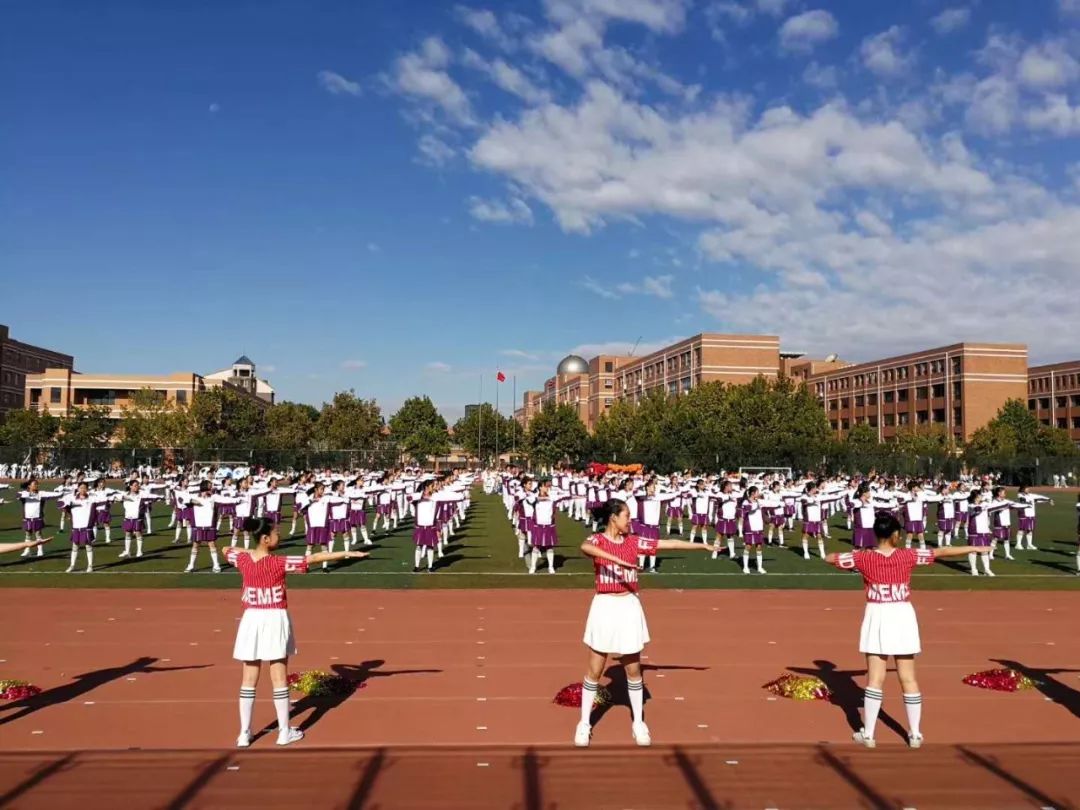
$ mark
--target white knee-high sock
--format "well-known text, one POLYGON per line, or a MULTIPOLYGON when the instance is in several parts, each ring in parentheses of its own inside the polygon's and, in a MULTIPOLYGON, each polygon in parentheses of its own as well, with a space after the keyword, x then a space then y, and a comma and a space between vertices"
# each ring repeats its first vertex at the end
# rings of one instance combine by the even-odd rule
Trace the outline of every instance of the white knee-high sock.
POLYGON ((189 568, 194 568, 196 561, 198 547, 197 544, 192 544, 191 549, 189 560, 189 568))
POLYGON ((132 533, 125 533, 124 544, 124 549, 123 553, 125 556, 130 554, 132 537, 132 533))
POLYGON ((864 712, 863 727, 865 736, 872 739, 874 736, 875 727, 882 703, 883 699, 883 691, 867 687, 864 692, 864 699, 863 708, 864 712))
POLYGON ((211 546, 209 550, 212 563, 212 567, 215 569, 219 569, 220 565, 218 552, 215 546, 211 546))
POLYGON ((434 558, 434 549, 429 548, 426 550, 427 566, 429 570, 433 568, 434 558))
POLYGON ((179 542, 182 529, 182 523, 177 522, 175 526, 174 535, 174 543, 179 542))
POLYGON ((256 692, 255 687, 242 687, 240 690, 239 703, 240 733, 250 733, 256 692))
POLYGON ((357 526, 352 526, 354 527, 350 527, 351 543, 354 546, 357 542, 357 526))
POLYGON ((986 574, 990 574, 992 573, 990 565, 990 555, 986 554, 981 555, 983 568, 986 574))
POLYGON ((87 563, 87 569, 89 570, 93 565, 93 548, 91 545, 87 545, 85 548, 87 563))
POLYGON ((137 533, 135 536, 136 540, 137 552, 137 556, 141 557, 143 553, 143 537, 141 533, 137 533))
POLYGON ((423 549, 419 546, 415 547, 414 560, 414 568, 419 568, 423 554, 423 549))
POLYGON ((78 547, 73 545, 71 549, 70 566, 73 567, 77 564, 78 551, 78 547))
MULTIPOLYGON (((1080 552, 1078 552, 1076 556, 1077 570, 1079 574, 1080 572, 1080 552)), ((40 551, 40 546, 39 548, 39 553, 40 551)))
POLYGON ((643 722, 643 701, 644 695, 643 680, 631 680, 627 678, 627 686, 634 724, 643 722))
POLYGON ((763 572, 763 551, 759 548, 756 552, 756 564, 758 572, 763 572))
POLYGON ((111 526, 107 524, 103 527, 104 529, 105 543, 107 544, 111 543, 111 526))
POLYGON ((904 693, 904 702, 911 736, 921 736, 920 728, 922 707, 922 698, 921 693, 904 693))
POLYGON ((370 545, 371 542, 366 526, 361 526, 360 531, 365 545, 370 545))
POLYGON ((743 569, 744 573, 749 573, 749 559, 750 555, 748 550, 744 548, 743 555, 743 569))
POLYGON ((823 540, 819 538, 818 542, 818 546, 819 554, 822 559, 826 556, 825 544, 823 540))
POLYGON ((287 733, 289 728, 290 710, 289 690, 287 686, 282 688, 275 687, 273 693, 273 702, 279 730, 279 735, 283 735, 287 733))
POLYGON ((245 530, 243 533, 243 543, 245 549, 249 549, 251 540, 251 534, 245 530))
POLYGON ((554 549, 548 549, 546 552, 546 556, 548 567, 549 572, 554 572, 554 549))
POLYGON ((734 538, 728 538, 727 542, 727 546, 730 559, 736 559, 735 542, 734 538))
POLYGON ((530 555, 529 570, 530 573, 535 573, 537 568, 538 562, 540 555, 539 549, 533 548, 530 555))
MULTIPOLYGON (((1003 541, 1004 556, 1008 559, 1012 559, 1010 547, 1010 540, 1007 536, 1003 541)), ((1018 546, 1019 549, 1019 543, 1018 546)))
POLYGON ((581 713, 580 722, 588 725, 598 691, 598 683, 591 681, 587 677, 583 680, 582 689, 581 713))
POLYGON ((975 553, 968 553, 968 559, 970 570, 972 574, 978 574, 977 565, 977 559, 978 555, 975 553))
POLYGON ((804 553, 804 557, 809 557, 809 540, 805 536, 802 540, 802 545, 804 553))

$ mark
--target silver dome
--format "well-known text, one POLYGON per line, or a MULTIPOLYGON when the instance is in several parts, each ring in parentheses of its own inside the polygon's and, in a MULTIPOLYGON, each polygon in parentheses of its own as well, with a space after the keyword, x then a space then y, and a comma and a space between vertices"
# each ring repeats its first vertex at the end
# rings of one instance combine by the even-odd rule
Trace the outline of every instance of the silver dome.
POLYGON ((557 375, 581 374, 588 373, 588 364, 585 359, 577 355, 567 355, 559 364, 557 368, 557 375))

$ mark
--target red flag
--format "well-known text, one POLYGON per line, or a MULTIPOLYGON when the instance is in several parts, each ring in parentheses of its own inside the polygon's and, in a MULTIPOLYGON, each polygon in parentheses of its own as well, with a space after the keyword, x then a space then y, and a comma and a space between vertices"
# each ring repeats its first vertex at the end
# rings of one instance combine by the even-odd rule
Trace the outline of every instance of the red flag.
POLYGON ((499 373, 498 371, 496 377, 498 382, 504 382, 506 378, 504 374, 500 371, 499 373))

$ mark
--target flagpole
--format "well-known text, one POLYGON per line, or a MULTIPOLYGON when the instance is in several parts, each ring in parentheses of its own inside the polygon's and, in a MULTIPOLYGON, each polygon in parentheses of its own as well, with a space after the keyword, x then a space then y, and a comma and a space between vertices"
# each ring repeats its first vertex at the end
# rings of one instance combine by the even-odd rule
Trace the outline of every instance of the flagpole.
POLYGON ((482 384, 483 378, 483 374, 481 374, 480 383, 480 389, 478 405, 478 444, 477 448, 478 464, 482 464, 482 418, 483 412, 482 408, 483 400, 483 388, 482 384))
MULTIPOLYGON (((513 457, 516 456, 516 434, 518 426, 516 423, 516 416, 514 416, 515 425, 512 429, 512 444, 511 463, 513 463, 513 457)), ((512 407, 516 406, 516 375, 514 375, 513 380, 512 407)), ((513 409, 512 411, 512 417, 514 414, 513 409)))
POLYGON ((495 426, 495 465, 497 469, 500 463, 499 452, 499 423, 500 419, 499 406, 499 396, 500 382, 497 377, 496 388, 495 411, 495 418, 494 422, 495 426))

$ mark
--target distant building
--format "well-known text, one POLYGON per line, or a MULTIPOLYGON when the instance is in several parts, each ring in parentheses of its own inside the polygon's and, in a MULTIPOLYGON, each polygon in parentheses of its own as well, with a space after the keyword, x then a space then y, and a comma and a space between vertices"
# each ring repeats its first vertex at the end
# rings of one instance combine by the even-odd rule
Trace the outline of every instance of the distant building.
POLYGON ((481 406, 478 404, 467 404, 464 409, 464 416, 467 418, 475 412, 480 409, 481 406))
POLYGON ((244 390, 271 404, 275 402, 275 392, 268 382, 257 377, 255 364, 246 355, 242 355, 228 368, 204 376, 207 381, 226 382, 237 388, 244 390))
POLYGON ((1028 408, 1039 420, 1041 424, 1067 430, 1074 442, 1080 444, 1080 360, 1028 368, 1028 408))
POLYGON ((73 356, 10 339, 9 327, 0 324, 0 414, 24 407, 27 375, 44 372, 48 368, 61 368, 70 370, 74 364, 73 356))

